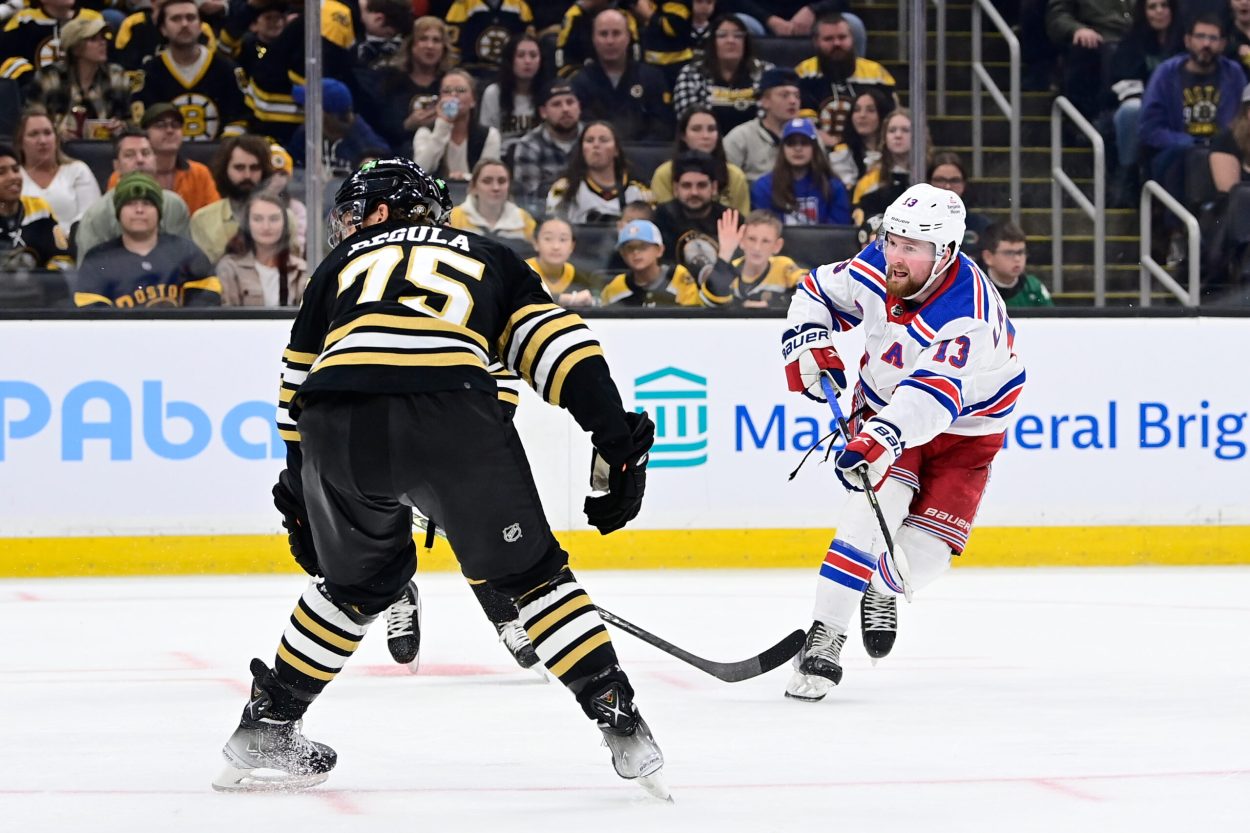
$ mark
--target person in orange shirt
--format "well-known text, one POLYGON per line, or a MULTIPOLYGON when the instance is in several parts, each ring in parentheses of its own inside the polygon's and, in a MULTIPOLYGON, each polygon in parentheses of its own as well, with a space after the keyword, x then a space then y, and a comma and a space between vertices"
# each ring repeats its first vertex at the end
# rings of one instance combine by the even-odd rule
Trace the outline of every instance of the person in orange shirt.
MULTIPOLYGON (((163 188, 173 191, 181 196, 191 214, 202 207, 219 200, 220 196, 210 170, 202 163, 182 158, 180 152, 183 141, 183 116, 178 108, 168 103, 158 103, 147 109, 141 120, 141 126, 148 136, 156 159, 156 170, 154 177, 163 188)), ((118 175, 115 171, 109 179, 109 188, 115 187, 118 175)))

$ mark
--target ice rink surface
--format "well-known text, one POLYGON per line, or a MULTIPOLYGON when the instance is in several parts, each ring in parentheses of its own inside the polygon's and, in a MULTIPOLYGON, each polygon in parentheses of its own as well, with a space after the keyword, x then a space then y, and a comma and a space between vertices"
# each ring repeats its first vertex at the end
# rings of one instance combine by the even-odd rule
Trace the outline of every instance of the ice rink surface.
MULTIPOLYGON (((280 631, 305 583, 298 577, 0 580, 0 628, 7 650, 0 687, 0 828, 17 832, 407 830, 416 831, 860 831, 864 832, 1250 831, 1250 568, 1150 568, 1095 570, 958 570, 905 607, 895 653, 873 668, 853 632, 844 653, 845 679, 823 703, 808 705, 782 698, 788 667, 751 681, 727 685, 618 632, 613 637, 644 712, 667 756, 665 774, 676 804, 662 805, 615 776, 598 733, 565 690, 514 667, 462 581, 450 574, 421 577, 426 622, 420 675, 390 663, 381 622, 307 717, 305 733, 338 749, 339 765, 326 784, 302 794, 222 795, 208 786, 222 764, 219 749, 239 719, 251 656, 271 662, 280 631)), ((813 571, 584 573, 583 584, 604 607, 700 655, 722 660, 743 659, 809 622, 813 571)))

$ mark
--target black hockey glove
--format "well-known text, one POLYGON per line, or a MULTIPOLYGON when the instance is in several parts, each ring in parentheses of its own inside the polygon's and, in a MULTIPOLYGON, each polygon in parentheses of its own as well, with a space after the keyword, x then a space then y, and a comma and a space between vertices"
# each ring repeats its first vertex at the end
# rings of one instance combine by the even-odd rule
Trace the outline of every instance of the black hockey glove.
POLYGON ((289 548, 297 563, 305 572, 314 577, 321 575, 311 529, 307 520, 306 511, 301 498, 292 486, 293 479, 288 470, 284 469, 280 474, 277 482, 272 490, 275 506, 283 516, 282 526, 287 530, 289 548))
POLYGON ((591 487, 599 491, 607 490, 606 495, 586 497, 584 509, 589 523, 605 535, 621 528, 638 515, 646 486, 646 469, 654 437, 655 425, 647 415, 628 412, 624 415, 632 433, 626 446, 606 452, 596 449, 592 459, 591 487))

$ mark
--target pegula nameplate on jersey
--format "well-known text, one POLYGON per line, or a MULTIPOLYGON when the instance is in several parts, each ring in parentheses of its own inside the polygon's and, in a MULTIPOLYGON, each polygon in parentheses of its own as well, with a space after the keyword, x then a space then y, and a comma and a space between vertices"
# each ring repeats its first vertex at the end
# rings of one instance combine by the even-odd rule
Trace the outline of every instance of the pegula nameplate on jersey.
POLYGON ((382 245, 408 242, 417 243, 440 244, 466 252, 470 251, 468 236, 462 232, 449 239, 444 236, 444 229, 436 226, 417 225, 404 227, 378 233, 352 244, 348 254, 353 254, 362 249, 382 245))

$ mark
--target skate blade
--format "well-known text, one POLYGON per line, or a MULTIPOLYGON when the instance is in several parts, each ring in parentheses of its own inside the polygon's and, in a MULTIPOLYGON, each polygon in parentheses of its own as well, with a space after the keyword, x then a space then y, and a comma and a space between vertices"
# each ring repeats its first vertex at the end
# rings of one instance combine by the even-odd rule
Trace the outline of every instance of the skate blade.
POLYGON ((272 769, 255 769, 241 768, 227 765, 211 784, 213 789, 220 792, 290 792, 303 790, 325 782, 329 777, 329 772, 304 775, 295 775, 272 769))
POLYGON ((534 672, 541 682, 545 684, 549 684, 551 679, 544 666, 540 663, 533 666, 528 669, 534 672))
POLYGON ((420 654, 410 662, 404 664, 405 666, 411 674, 418 674, 420 663, 420 654))
POLYGON ((660 773, 662 771, 658 769, 650 774, 641 776, 632 780, 651 796, 659 800, 669 803, 675 803, 671 794, 660 773))
POLYGON ((823 699, 834 685, 831 681, 824 678, 795 671, 786 688, 785 697, 803 702, 817 702, 823 699))

